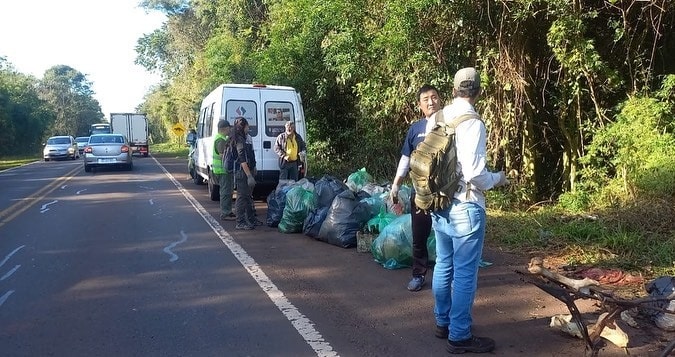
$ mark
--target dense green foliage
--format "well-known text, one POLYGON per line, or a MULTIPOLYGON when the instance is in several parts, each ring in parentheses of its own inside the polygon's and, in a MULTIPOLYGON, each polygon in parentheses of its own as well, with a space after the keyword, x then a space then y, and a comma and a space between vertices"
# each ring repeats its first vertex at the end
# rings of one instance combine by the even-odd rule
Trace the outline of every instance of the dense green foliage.
POLYGON ((58 65, 47 70, 41 80, 19 73, 4 58, 0 57, 0 155, 32 155, 37 154, 46 138, 55 135, 87 135, 90 124, 102 121, 103 117, 99 103, 94 99, 91 84, 83 74, 68 66, 58 65))
POLYGON ((414 93, 424 83, 435 84, 450 102, 452 75, 463 66, 476 66, 482 73, 485 90, 479 105, 489 127, 490 161, 495 168, 511 170, 518 188, 511 199, 526 203, 576 191, 584 170, 582 159, 595 135, 617 119, 625 98, 638 96, 660 100, 652 95, 675 65, 667 59, 674 49, 675 10, 662 1, 611 1, 586 3, 558 0, 478 1, 399 0, 318 2, 306 0, 268 1, 250 0, 182 1, 145 0, 144 7, 165 12, 169 18, 165 26, 139 40, 137 62, 164 75, 165 82, 150 94, 144 110, 164 129, 179 121, 193 127, 200 99, 218 84, 227 82, 284 84, 296 87, 303 96, 309 128, 310 157, 315 162, 314 173, 328 172, 343 176, 363 166, 382 181, 392 177, 402 137, 409 124, 419 116, 414 93))

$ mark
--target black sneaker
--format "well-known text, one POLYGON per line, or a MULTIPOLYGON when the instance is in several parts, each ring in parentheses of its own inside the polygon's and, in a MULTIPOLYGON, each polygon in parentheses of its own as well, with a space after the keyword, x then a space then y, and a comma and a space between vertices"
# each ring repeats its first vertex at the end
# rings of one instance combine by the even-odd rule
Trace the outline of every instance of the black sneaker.
POLYGON ((440 326, 436 325, 435 333, 435 337, 436 337, 440 339, 447 339, 449 334, 449 330, 448 326, 440 326))
POLYGON ((478 337, 474 336, 470 338, 462 341, 450 341, 449 339, 446 348, 447 352, 454 354, 461 354, 469 352, 472 353, 484 353, 491 352, 495 347, 495 341, 489 338, 485 337, 478 337))
POLYGON ((257 219, 254 219, 253 222, 248 222, 247 224, 255 227, 256 226, 262 226, 263 224, 263 222, 257 219))
POLYGON ((230 221, 236 219, 236 215, 234 213, 230 212, 229 214, 220 214, 220 219, 226 221, 230 221))
POLYGON ((253 230, 255 227, 251 225, 244 223, 240 224, 237 224, 235 227, 235 229, 240 230, 253 230))
POLYGON ((414 276, 409 283, 407 287, 408 290, 413 292, 416 291, 420 291, 422 288, 425 282, 425 277, 423 276, 414 276))

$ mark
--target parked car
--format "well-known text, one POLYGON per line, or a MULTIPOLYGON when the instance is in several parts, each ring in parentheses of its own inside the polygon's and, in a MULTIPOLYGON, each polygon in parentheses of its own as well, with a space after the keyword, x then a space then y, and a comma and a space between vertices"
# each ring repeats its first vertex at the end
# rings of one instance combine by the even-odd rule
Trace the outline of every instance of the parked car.
POLYGON ((83 154, 84 149, 88 142, 89 138, 89 136, 83 136, 81 137, 76 137, 75 140, 77 143, 80 156, 84 155, 83 154))
POLYGON ((108 167, 115 166, 121 166, 129 170, 133 170, 132 151, 126 136, 118 134, 95 134, 90 136, 87 146, 84 149, 84 168, 86 172, 90 172, 92 168, 104 166, 108 167))
POLYGON ((47 161, 55 159, 70 159, 74 160, 79 157, 79 154, 77 144, 75 140, 72 136, 53 136, 48 139, 43 148, 43 155, 44 161, 47 161))

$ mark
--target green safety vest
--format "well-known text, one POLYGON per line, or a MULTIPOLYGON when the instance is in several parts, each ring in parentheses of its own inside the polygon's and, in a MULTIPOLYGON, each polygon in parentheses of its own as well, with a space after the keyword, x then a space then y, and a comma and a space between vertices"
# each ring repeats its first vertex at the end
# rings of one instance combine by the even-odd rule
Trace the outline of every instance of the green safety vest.
POLYGON ((216 150, 218 140, 222 140, 226 141, 230 138, 228 136, 217 133, 214 140, 213 151, 213 157, 212 170, 214 174, 224 174, 225 172, 221 155, 216 150))

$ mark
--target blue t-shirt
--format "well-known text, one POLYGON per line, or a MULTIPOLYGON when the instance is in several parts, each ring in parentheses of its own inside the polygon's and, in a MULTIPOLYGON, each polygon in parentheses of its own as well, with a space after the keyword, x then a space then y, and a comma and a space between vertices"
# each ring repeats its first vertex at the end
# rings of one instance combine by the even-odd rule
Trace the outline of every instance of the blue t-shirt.
POLYGON ((422 118, 416 122, 411 125, 409 129, 401 150, 402 155, 410 157, 413 151, 417 146, 420 143, 424 140, 426 133, 427 118, 422 118))

